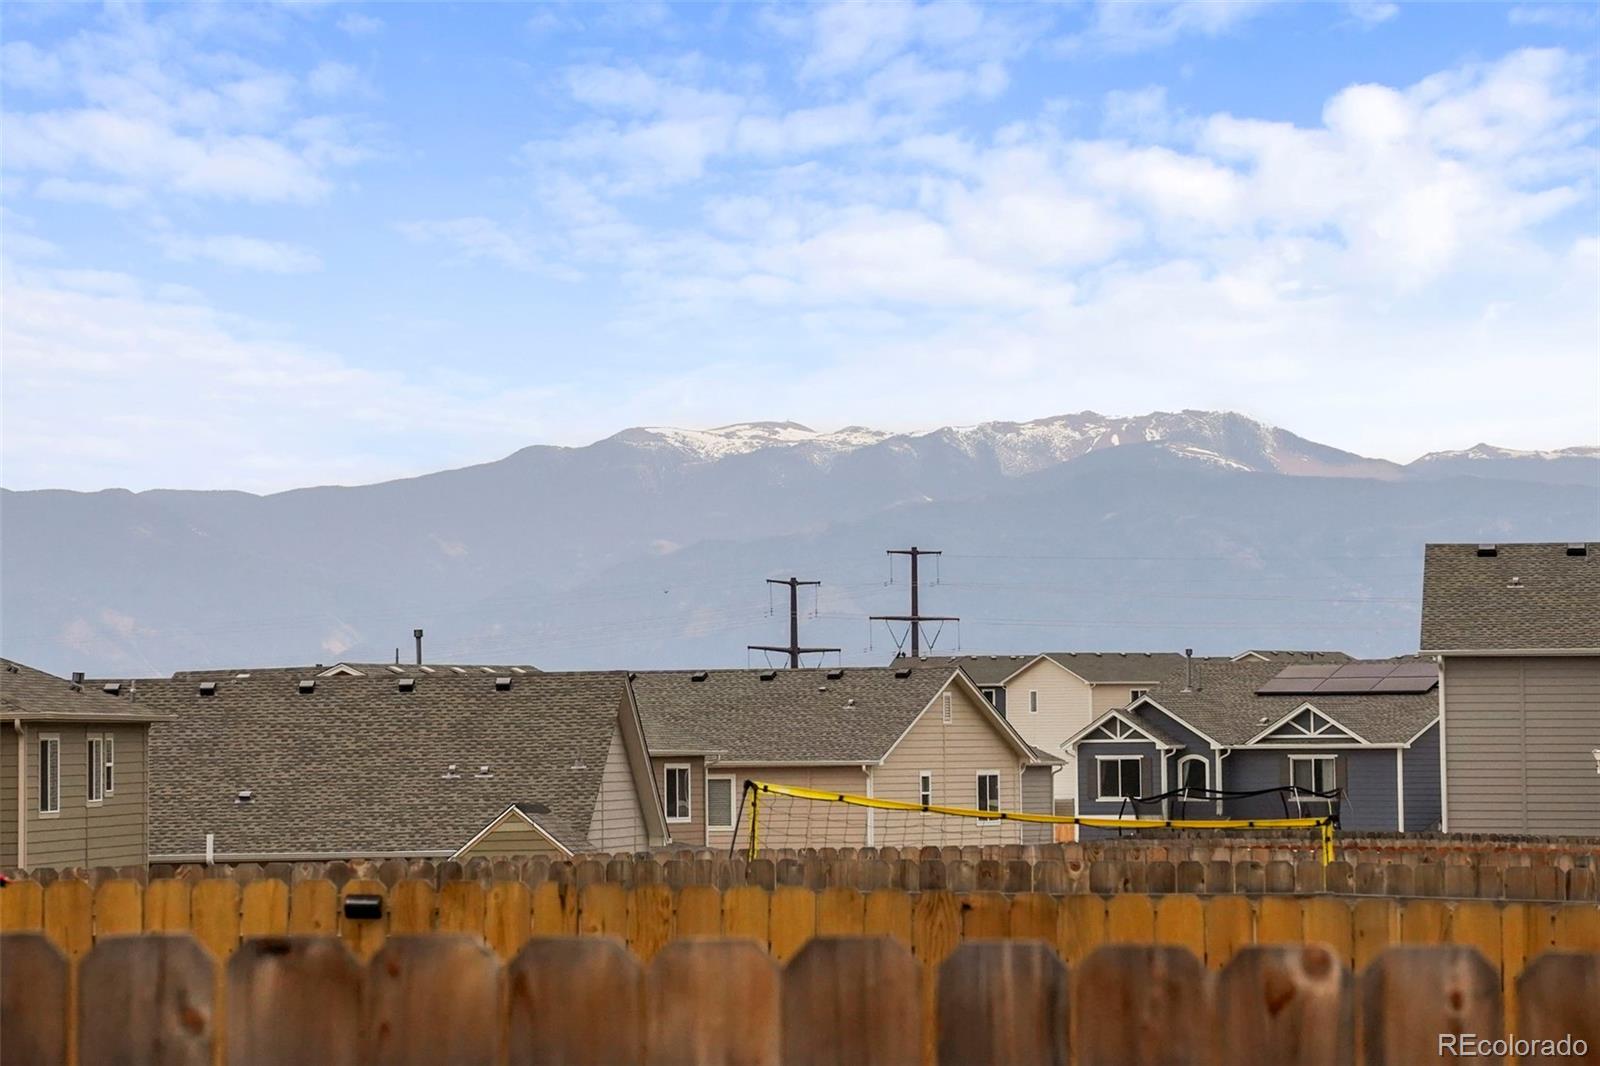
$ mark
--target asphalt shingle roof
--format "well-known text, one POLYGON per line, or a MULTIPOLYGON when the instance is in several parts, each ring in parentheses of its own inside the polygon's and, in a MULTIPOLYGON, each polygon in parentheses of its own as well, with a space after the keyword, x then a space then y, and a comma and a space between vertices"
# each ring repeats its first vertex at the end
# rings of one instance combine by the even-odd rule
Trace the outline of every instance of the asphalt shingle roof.
POLYGON ((86 682, 79 687, 67 680, 8 659, 0 659, 0 709, 5 719, 34 719, 61 720, 81 717, 89 720, 120 719, 128 721, 147 721, 161 716, 149 707, 122 700, 104 692, 98 682, 86 682))
POLYGON ((228 854, 364 854, 454 851, 514 803, 542 804, 551 810, 540 823, 565 830, 567 847, 582 851, 619 710, 626 696, 624 673, 532 674, 515 678, 509 691, 496 691, 493 676, 415 675, 415 691, 400 693, 396 676, 320 678, 308 695, 299 692, 298 679, 273 671, 249 677, 217 679, 215 695, 201 696, 199 680, 188 676, 137 682, 139 701, 177 716, 151 729, 151 854, 193 854, 203 851, 207 832, 216 834, 216 850, 228 854), (252 802, 235 802, 241 789, 252 790, 252 802), (459 777, 443 777, 452 763, 459 777), (486 764, 492 777, 476 776, 486 764))
POLYGON ((1425 549, 1420 647, 1425 651, 1482 650, 1563 650, 1600 648, 1600 543, 1584 543, 1584 555, 1569 555, 1567 543, 1497 544, 1493 557, 1479 557, 1477 544, 1428 544, 1425 549))
MULTIPOLYGON (((1265 728, 1308 702, 1370 743, 1405 743, 1438 716, 1438 688, 1424 694, 1372 693, 1353 695, 1257 695, 1257 689, 1284 669, 1285 662, 1249 660, 1238 662, 1209 660, 1197 671, 1198 689, 1184 692, 1181 682, 1150 695, 1153 700, 1196 729, 1224 745, 1245 744, 1265 728)), ((1153 722, 1161 720, 1141 708, 1140 718, 1150 715, 1153 722)), ((1405 661, 1422 661, 1414 657, 1405 661)))
POLYGON ((652 752, 716 752, 726 762, 872 762, 882 758, 955 672, 946 666, 903 660, 891 667, 846 667, 837 679, 830 679, 826 669, 731 670, 646 672, 634 675, 632 686, 652 752))

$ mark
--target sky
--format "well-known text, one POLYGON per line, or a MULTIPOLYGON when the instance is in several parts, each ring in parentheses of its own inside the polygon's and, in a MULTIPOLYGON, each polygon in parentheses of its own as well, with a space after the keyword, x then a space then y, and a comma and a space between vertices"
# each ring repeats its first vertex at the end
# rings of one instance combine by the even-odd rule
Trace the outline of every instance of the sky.
POLYGON ((1600 442, 1600 17, 1594 4, 1179 3, 758 5, 6 5, 0 9, 3 486, 279 489, 380 480, 496 458, 532 443, 581 445, 633 425, 710 426, 764 418, 906 430, 1093 410, 1115 415, 1190 408, 1237 410, 1325 443, 1397 461, 1478 442, 1543 449, 1600 442))

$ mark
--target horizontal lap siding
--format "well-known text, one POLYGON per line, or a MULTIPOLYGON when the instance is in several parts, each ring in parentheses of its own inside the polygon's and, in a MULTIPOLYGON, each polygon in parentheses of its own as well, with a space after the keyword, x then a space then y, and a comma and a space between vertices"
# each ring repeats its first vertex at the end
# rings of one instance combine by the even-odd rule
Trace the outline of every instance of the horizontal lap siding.
MULTIPOLYGON (((768 795, 761 798, 757 843, 763 848, 840 847, 866 846, 867 814, 865 808, 832 802, 801 800, 783 796, 768 795)), ((741 767, 714 763, 708 771, 712 776, 723 775, 734 777, 734 803, 740 804, 746 780, 852 795, 864 795, 867 790, 867 775, 859 765, 811 767, 741 767)), ((733 832, 723 830, 711 830, 707 845, 714 849, 727 849, 732 842, 733 832)), ((736 811, 738 838, 741 848, 749 843, 749 810, 736 811)))
POLYGON ((637 790, 620 729, 613 734, 587 837, 598 849, 613 851, 632 851, 647 847, 648 842, 637 790))
POLYGON ((513 817, 491 832, 461 855, 463 859, 476 857, 497 858, 516 856, 527 856, 564 857, 565 853, 550 842, 548 838, 519 818, 513 817))
POLYGON ((674 843, 699 846, 706 843, 704 800, 704 758, 697 756, 688 758, 652 757, 651 763, 656 789, 664 807, 667 799, 665 772, 668 765, 685 765, 689 766, 690 790, 690 819, 686 822, 667 822, 666 830, 674 843))
POLYGON ((1591 750, 1600 746, 1600 658, 1593 657, 1449 658, 1444 671, 1449 818, 1451 831, 1553 834, 1600 833, 1600 783, 1591 750))
POLYGON ((81 726, 52 723, 46 726, 31 725, 27 727, 26 757, 28 765, 26 780, 26 860, 28 866, 88 865, 86 830, 88 810, 86 806, 85 729, 81 726), (39 739, 42 734, 60 737, 60 814, 49 816, 39 813, 39 739))
POLYGON ((146 838, 146 732, 143 726, 122 726, 102 731, 114 738, 114 791, 100 806, 88 808, 86 825, 88 840, 89 865, 117 866, 142 864, 147 861, 146 838))
POLYGON ((1438 829, 1441 813, 1440 768, 1438 743, 1439 729, 1435 724, 1417 738, 1404 754, 1404 785, 1406 830, 1411 831, 1429 831, 1438 829))
POLYGON ((22 734, 8 728, 0 733, 0 865, 9 866, 17 865, 18 788, 19 775, 18 749, 22 734))
MULTIPOLYGON (((1072 755, 1060 746, 1092 720, 1094 693, 1092 688, 1054 662, 1046 660, 1035 664, 1013 679, 1006 686, 1006 717, 1027 742, 1051 754, 1070 760, 1072 755), (1029 690, 1038 691, 1039 711, 1029 712, 1029 690)), ((1056 796, 1064 798, 1073 796, 1071 762, 1056 780, 1056 796)))
MULTIPOLYGON (((1033 766, 1022 770, 1022 810, 1029 813, 1053 814, 1053 777, 1050 766, 1033 766)), ((1023 843, 1047 843, 1053 840, 1053 826, 1046 824, 1023 824, 1022 833, 1023 843)))

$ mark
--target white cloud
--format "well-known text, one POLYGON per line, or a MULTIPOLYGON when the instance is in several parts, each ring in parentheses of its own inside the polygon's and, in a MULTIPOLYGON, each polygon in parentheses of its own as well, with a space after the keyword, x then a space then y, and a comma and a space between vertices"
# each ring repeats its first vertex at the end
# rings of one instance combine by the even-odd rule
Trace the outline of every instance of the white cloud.
POLYGON ((1137 3, 1118 0, 1095 0, 1087 28, 1061 42, 1068 48, 1094 47, 1115 52, 1132 52, 1166 46, 1187 35, 1216 37, 1262 14, 1274 0, 1143 0, 1137 3))
POLYGON ((1514 26, 1569 30, 1591 30, 1600 24, 1600 13, 1590 4, 1574 2, 1544 5, 1521 5, 1513 7, 1507 13, 1508 22, 1514 26))
POLYGON ((419 243, 440 243, 450 247, 465 259, 492 261, 519 270, 533 269, 537 259, 524 244, 491 220, 483 217, 462 217, 448 220, 421 220, 402 223, 396 226, 405 237, 419 243))
POLYGON ((180 261, 203 260, 234 268, 284 274, 312 272, 322 269, 321 258, 311 250, 287 243, 237 235, 214 235, 201 237, 166 234, 157 239, 169 258, 180 261))
POLYGON ((340 17, 337 24, 342 31, 353 37, 366 37, 374 35, 382 31, 384 27, 384 23, 381 19, 358 12, 350 12, 340 17))
POLYGON ((1367 27, 1376 26, 1389 21, 1398 16, 1400 12, 1399 5, 1388 0, 1348 0, 1346 8, 1358 23, 1367 27))
POLYGON ((79 181, 63 178, 49 178, 40 182, 33 193, 40 198, 59 202, 92 204, 115 209, 124 209, 138 205, 145 200, 145 191, 133 185, 86 181, 79 181))
POLYGON ((306 79, 307 87, 314 95, 332 97, 371 92, 359 71, 351 65, 325 59, 312 69, 306 79))

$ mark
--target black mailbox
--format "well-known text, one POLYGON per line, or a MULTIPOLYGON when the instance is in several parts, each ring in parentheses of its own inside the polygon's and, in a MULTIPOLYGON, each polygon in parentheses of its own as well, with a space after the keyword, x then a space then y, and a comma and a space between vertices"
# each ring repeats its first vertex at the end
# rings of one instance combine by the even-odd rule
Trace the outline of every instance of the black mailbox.
POLYGON ((383 897, 376 894, 358 894, 352 893, 343 899, 343 913, 345 918, 356 920, 373 920, 381 918, 383 913, 383 897))

